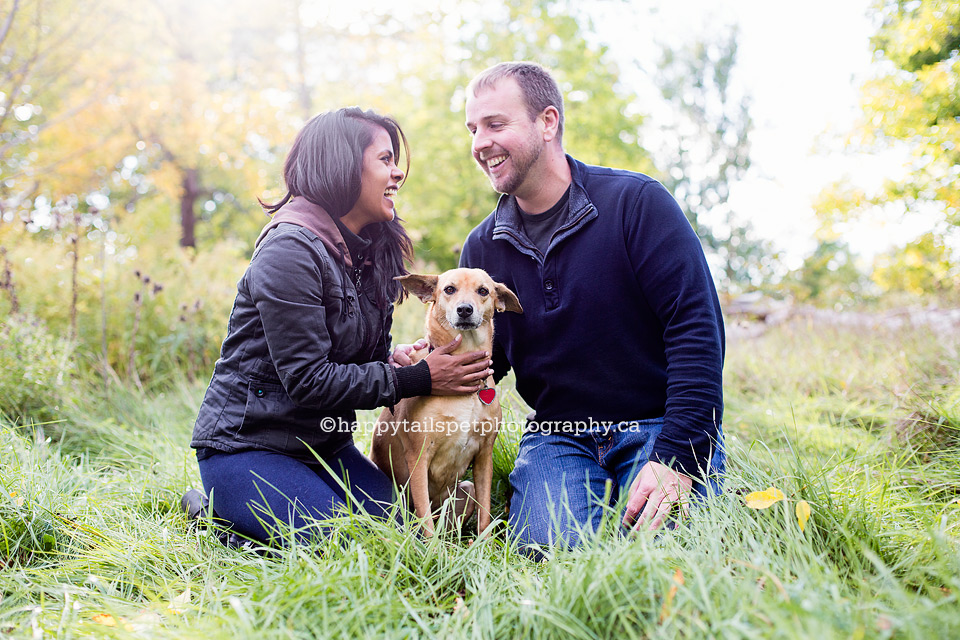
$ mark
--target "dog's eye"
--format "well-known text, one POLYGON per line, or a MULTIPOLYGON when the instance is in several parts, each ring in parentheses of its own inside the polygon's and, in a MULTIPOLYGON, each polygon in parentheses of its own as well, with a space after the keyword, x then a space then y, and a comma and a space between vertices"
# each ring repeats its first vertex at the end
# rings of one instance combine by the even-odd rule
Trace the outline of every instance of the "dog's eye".
POLYGON ((489 293, 488 289, 484 287, 480 287, 477 291, 477 293, 481 296, 487 296, 489 293))
POLYGON ((456 292, 456 288, 453 286, 449 285, 443 289, 444 293, 448 295, 452 295, 456 292))

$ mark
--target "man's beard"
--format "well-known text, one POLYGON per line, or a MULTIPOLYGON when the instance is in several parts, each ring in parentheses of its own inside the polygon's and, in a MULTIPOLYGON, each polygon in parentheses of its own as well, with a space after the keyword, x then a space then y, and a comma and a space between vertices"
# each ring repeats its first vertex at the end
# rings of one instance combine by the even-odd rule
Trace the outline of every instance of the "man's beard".
POLYGON ((495 191, 505 194, 514 194, 525 181, 531 168, 538 160, 545 146, 535 137, 532 144, 524 146, 509 155, 509 159, 513 165, 513 170, 507 175, 502 177, 502 181, 499 185, 491 174, 486 173, 495 191))

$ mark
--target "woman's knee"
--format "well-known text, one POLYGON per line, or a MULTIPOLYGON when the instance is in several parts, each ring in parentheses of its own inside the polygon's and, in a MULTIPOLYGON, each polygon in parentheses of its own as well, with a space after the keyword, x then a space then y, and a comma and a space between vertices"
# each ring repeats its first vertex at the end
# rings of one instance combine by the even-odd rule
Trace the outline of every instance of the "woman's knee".
POLYGON ((215 511, 241 533, 264 542, 270 542, 293 529, 302 540, 312 530, 318 529, 316 522, 332 515, 344 503, 329 486, 303 463, 289 457, 267 452, 253 451, 234 454, 217 454, 200 462, 201 477, 215 511))

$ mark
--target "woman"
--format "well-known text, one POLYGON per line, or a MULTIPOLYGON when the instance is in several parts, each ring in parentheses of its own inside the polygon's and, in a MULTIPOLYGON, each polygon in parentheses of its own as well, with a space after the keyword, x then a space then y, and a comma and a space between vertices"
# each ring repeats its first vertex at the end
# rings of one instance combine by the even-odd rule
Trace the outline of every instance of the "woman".
POLYGON ((241 279, 221 353, 195 423, 191 446, 196 448, 202 481, 219 517, 231 522, 236 532, 269 543, 285 525, 297 527, 303 540, 307 523, 328 517, 347 503, 347 488, 356 505, 380 517, 392 498, 392 484, 352 443, 357 410, 385 406, 414 395, 468 393, 489 373, 489 354, 450 355, 456 342, 437 349, 415 366, 398 367, 388 358, 393 305, 404 293, 394 277, 407 273, 403 261, 411 259, 411 242, 395 214, 393 199, 406 174, 397 165, 402 144, 409 171, 409 148, 399 125, 393 120, 355 107, 318 115, 299 132, 283 166, 287 193, 277 204, 261 204, 274 217, 258 238, 250 265, 241 279))

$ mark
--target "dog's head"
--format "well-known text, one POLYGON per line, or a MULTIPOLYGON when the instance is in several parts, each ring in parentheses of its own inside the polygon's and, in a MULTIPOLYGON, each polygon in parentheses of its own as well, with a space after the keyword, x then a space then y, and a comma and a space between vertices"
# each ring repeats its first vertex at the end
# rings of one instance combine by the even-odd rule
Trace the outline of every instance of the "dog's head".
POLYGON ((522 308, 515 294, 503 284, 494 282, 486 272, 480 269, 457 268, 438 275, 411 274, 397 278, 405 289, 426 303, 435 303, 435 309, 441 310, 446 321, 452 328, 462 331, 474 330, 492 319, 494 312, 508 311, 523 313, 522 308))

